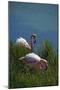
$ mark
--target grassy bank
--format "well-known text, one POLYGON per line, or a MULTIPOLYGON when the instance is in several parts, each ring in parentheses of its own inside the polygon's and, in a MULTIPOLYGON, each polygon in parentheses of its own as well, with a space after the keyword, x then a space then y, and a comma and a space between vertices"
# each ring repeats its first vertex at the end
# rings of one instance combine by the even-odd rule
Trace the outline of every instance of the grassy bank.
POLYGON ((47 42, 49 41, 43 41, 45 42, 41 45, 43 46, 39 48, 38 51, 38 55, 46 59, 47 59, 48 63, 48 67, 47 71, 43 72, 40 71, 40 72, 37 71, 24 64, 23 63, 23 62, 18 60, 18 58, 19 58, 26 55, 28 52, 29 54, 29 51, 23 48, 18 47, 12 43, 9 44, 9 88, 13 88, 26 87, 30 87, 41 86, 45 86, 58 85, 58 57, 56 52, 52 46, 51 43, 47 42))

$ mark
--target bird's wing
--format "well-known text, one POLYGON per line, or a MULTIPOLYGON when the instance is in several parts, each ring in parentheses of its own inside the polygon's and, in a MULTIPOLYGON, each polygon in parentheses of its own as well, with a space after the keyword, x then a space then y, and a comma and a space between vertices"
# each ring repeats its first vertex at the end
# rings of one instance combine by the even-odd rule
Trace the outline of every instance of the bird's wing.
POLYGON ((36 54, 34 53, 30 53, 26 55, 26 57, 30 57, 36 59, 38 61, 40 61, 41 58, 36 54))
POLYGON ((29 44, 28 43, 24 38, 21 37, 17 39, 16 42, 18 45, 23 46, 27 48, 31 48, 29 44))
POLYGON ((25 58, 26 61, 32 63, 36 63, 40 61, 40 57, 34 53, 30 53, 26 55, 25 58))
POLYGON ((39 62, 37 60, 31 57, 25 57, 25 61, 28 63, 29 63, 33 64, 39 62))

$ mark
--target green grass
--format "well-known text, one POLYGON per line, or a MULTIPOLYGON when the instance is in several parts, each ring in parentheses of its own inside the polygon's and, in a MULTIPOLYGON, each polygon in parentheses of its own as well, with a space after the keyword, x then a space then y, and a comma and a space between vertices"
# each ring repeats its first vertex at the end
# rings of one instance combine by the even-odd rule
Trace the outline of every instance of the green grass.
POLYGON ((48 67, 47 71, 41 72, 42 71, 39 72, 35 70, 24 64, 23 63, 23 62, 18 60, 18 58, 21 58, 19 57, 24 56, 28 53, 29 53, 29 51, 23 48, 18 47, 15 45, 10 43, 9 46, 9 88, 15 88, 30 87, 35 87, 46 86, 50 86, 54 85, 52 86, 58 85, 58 57, 56 51, 52 48, 51 43, 47 42, 49 41, 44 41, 44 43, 43 43, 41 48, 39 49, 38 50, 38 55, 46 59, 47 59, 48 63, 48 67))

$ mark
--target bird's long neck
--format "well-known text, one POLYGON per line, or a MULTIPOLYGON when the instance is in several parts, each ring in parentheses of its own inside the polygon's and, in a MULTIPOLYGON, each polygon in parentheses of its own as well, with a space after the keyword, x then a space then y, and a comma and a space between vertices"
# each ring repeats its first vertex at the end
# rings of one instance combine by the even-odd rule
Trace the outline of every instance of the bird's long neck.
POLYGON ((30 45, 31 47, 31 51, 33 51, 33 38, 31 37, 30 45))

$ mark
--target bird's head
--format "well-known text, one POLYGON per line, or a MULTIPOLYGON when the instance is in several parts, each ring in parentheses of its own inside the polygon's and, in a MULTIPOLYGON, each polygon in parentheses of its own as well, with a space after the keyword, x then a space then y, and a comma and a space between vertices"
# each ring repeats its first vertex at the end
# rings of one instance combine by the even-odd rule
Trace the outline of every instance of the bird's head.
POLYGON ((39 63, 39 68, 42 72, 43 71, 47 70, 48 66, 48 64, 47 60, 43 59, 41 59, 39 63))

